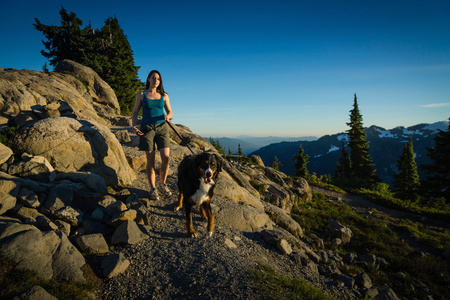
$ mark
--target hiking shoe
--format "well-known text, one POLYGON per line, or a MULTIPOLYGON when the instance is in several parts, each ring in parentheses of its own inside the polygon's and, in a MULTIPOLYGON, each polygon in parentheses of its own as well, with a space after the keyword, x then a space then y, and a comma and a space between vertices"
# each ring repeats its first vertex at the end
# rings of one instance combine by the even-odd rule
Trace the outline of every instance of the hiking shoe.
POLYGON ((166 184, 162 184, 164 185, 161 185, 161 190, 164 195, 164 196, 168 197, 172 195, 172 194, 169 188, 168 188, 166 184))
POLYGON ((159 196, 158 192, 156 188, 152 188, 149 193, 149 199, 152 200, 159 200, 159 196))

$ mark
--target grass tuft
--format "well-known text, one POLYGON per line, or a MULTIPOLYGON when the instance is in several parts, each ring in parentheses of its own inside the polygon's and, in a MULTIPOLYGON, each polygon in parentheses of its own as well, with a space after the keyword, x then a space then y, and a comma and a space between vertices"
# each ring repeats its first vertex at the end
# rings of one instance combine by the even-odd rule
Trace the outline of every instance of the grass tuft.
POLYGON ((331 300, 333 298, 326 294, 324 292, 307 281, 299 278, 294 278, 278 274, 269 266, 260 262, 255 271, 254 269, 253 276, 254 288, 260 291, 265 295, 267 299, 298 299, 321 300, 331 300))

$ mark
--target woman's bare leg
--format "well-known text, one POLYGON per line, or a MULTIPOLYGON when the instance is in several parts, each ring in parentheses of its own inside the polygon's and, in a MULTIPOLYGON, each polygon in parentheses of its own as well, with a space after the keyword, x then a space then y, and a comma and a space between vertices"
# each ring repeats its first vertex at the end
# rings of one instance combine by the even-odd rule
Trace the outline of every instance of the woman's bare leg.
POLYGON ((155 151, 145 151, 147 161, 146 170, 149 183, 151 188, 155 188, 156 187, 155 180, 156 177, 155 172, 155 151))
POLYGON ((166 183, 166 181, 168 174, 169 166, 170 152, 170 148, 163 148, 158 151, 160 151, 161 159, 160 178, 161 183, 162 185, 166 183))

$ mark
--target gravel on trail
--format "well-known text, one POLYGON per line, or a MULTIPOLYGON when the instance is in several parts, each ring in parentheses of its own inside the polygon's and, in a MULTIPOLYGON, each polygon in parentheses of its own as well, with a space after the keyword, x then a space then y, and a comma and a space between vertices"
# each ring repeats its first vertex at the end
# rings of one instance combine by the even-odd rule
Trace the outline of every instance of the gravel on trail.
MULTIPOLYGON (((198 211, 194 211, 193 216, 194 229, 200 234, 198 238, 190 238, 186 235, 184 210, 174 211, 178 193, 176 185, 178 161, 171 159, 171 173, 166 181, 174 195, 151 202, 149 207, 150 215, 150 224, 142 229, 148 234, 149 238, 135 245, 113 247, 112 252, 121 252, 131 263, 125 273, 106 281, 103 285, 103 299, 263 299, 264 295, 255 286, 252 275, 259 263, 266 264, 282 275, 307 279, 335 296, 339 295, 340 291, 318 275, 309 273, 302 267, 273 247, 266 244, 258 232, 244 232, 226 225, 217 217, 213 237, 207 237, 206 222, 201 220, 198 211)), ((140 197, 147 197, 149 186, 145 172, 140 171, 137 179, 129 189, 140 197)), ((212 203, 213 211, 217 209, 213 199, 212 203)))

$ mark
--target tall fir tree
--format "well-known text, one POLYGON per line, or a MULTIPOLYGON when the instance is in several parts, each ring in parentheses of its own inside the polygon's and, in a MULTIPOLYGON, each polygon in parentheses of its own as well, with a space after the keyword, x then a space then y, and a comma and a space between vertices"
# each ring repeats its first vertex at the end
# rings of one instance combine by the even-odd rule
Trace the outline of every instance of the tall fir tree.
POLYGON ((301 146, 300 144, 298 153, 293 157, 294 163, 295 161, 294 168, 295 166, 294 176, 305 177, 309 174, 307 168, 309 157, 306 153, 305 155, 302 145, 301 146))
POLYGON ((136 95, 142 87, 142 83, 138 79, 138 73, 139 67, 136 67, 134 63, 133 52, 126 36, 120 26, 116 17, 109 17, 106 21, 100 32, 101 44, 101 53, 104 61, 101 65, 101 69, 98 74, 114 89, 117 97, 123 114, 130 114, 132 111, 136 95))
POLYGON ((51 66, 56 66, 58 62, 64 59, 69 59, 81 63, 86 54, 85 51, 89 48, 87 39, 86 38, 92 30, 89 26, 82 28, 81 27, 83 23, 73 12, 68 13, 63 7, 59 12, 61 19, 61 26, 45 25, 40 22, 36 17, 34 27, 43 33, 47 41, 42 41, 45 48, 49 51, 42 50, 41 54, 49 60, 51 66))
POLYGON ((414 152, 412 139, 410 136, 408 141, 405 145, 402 153, 400 157, 397 162, 397 167, 399 171, 399 174, 395 175, 395 180, 393 183, 394 188, 396 189, 395 193, 396 197, 406 200, 417 200, 420 185, 420 181, 414 156, 414 152))
POLYGON ((134 64, 133 52, 126 36, 120 26, 116 17, 110 17, 106 20, 104 25, 101 30, 93 30, 90 24, 82 29, 82 22, 73 12, 69 13, 63 8, 59 11, 61 18, 61 26, 51 26, 42 24, 37 18, 34 25, 37 30, 42 32, 47 40, 42 42, 46 50, 40 51, 43 56, 49 59, 50 65, 55 66, 61 59, 69 59, 92 68, 103 79, 108 83, 115 92, 121 109, 121 114, 130 114, 133 108, 135 97, 144 84, 138 80, 138 68, 134 64))
POLYGON ((345 179, 349 178, 351 166, 351 163, 348 152, 347 152, 345 143, 346 142, 342 141, 341 150, 341 155, 338 160, 335 171, 335 178, 345 179))
POLYGON ((441 130, 435 135, 434 140, 435 143, 433 147, 427 149, 429 158, 432 160, 432 164, 420 166, 428 173, 425 182, 427 193, 435 197, 445 197, 446 203, 450 203, 450 117, 449 120, 448 131, 441 130))
POLYGON ((379 180, 375 174, 374 165, 369 153, 369 141, 366 140, 366 132, 365 134, 362 121, 363 119, 358 107, 356 92, 354 95, 354 103, 353 108, 350 112, 350 122, 346 124, 351 128, 347 132, 349 140, 350 156, 351 167, 350 170, 350 178, 357 181, 364 186, 368 186, 372 183, 379 180))

